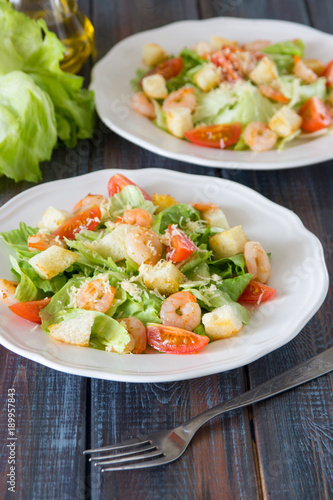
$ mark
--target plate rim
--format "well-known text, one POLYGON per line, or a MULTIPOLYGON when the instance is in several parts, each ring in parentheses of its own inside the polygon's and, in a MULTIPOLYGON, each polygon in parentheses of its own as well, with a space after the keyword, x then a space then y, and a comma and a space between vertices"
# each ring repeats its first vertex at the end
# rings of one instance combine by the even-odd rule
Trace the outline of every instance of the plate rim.
POLYGON ((278 204, 249 187, 231 180, 209 176, 185 173, 167 169, 153 168, 128 170, 124 169, 104 169, 84 174, 77 177, 51 181, 31 188, 17 195, 6 202, 0 209, 0 224, 9 211, 11 213, 17 199, 24 200, 43 190, 47 187, 52 190, 54 184, 77 183, 77 179, 112 175, 117 172, 125 174, 131 172, 141 172, 144 178, 146 171, 169 178, 192 178, 206 180, 211 178, 225 186, 229 186, 247 193, 256 199, 260 198, 267 206, 273 206, 280 215, 287 214, 291 218, 293 226, 297 227, 297 231, 306 234, 318 251, 320 259, 320 270, 322 287, 311 307, 301 320, 294 327, 290 329, 287 336, 283 338, 282 343, 279 338, 272 344, 263 344, 239 363, 237 357, 229 362, 225 362, 222 371, 217 367, 218 361, 211 362, 205 369, 200 369, 200 374, 195 367, 183 373, 179 369, 175 372, 159 375, 147 373, 143 375, 134 371, 129 374, 103 371, 85 366, 69 364, 64 360, 60 360, 54 356, 45 352, 41 353, 32 348, 18 345, 15 339, 10 341, 4 337, 5 330, 0 324, 0 344, 13 352, 40 364, 62 372, 99 379, 135 383, 150 383, 171 382, 196 378, 207 376, 242 367, 247 365, 271 352, 273 352, 295 338, 298 334, 319 309, 326 297, 329 285, 329 278, 322 245, 317 236, 305 227, 300 218, 289 209, 278 204))

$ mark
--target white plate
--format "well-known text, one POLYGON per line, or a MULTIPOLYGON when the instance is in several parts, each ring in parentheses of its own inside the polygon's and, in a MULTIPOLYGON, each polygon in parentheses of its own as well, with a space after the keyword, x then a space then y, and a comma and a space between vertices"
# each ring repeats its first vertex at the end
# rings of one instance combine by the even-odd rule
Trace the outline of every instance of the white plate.
MULTIPOLYGON (((219 203, 223 208, 231 225, 241 224, 249 239, 259 240, 272 255, 272 274, 270 285, 277 289, 276 299, 261 305, 252 315, 250 324, 242 329, 239 334, 229 339, 213 342, 196 355, 165 355, 153 350, 144 355, 120 355, 92 349, 67 345, 54 340, 39 327, 34 329, 32 324, 14 315, 3 304, 0 310, 0 340, 3 345, 16 353, 57 370, 79 375, 118 381, 141 382, 163 382, 187 379, 221 372, 245 365, 274 350, 294 338, 318 309, 326 296, 328 285, 328 277, 321 245, 317 237, 308 231, 294 213, 270 201, 247 187, 227 180, 157 169, 121 171, 149 192, 170 193, 182 202, 207 201, 219 203)), ((70 210, 75 202, 90 192, 106 194, 108 179, 117 171, 111 170, 102 170, 75 178, 51 182, 30 189, 18 195, 0 208, 0 231, 16 228, 21 220, 35 227, 44 210, 49 206, 70 210)), ((0 237, 0 277, 11 279, 7 248, 0 237)))
POLYGON ((144 44, 153 42, 161 44, 170 54, 177 54, 185 46, 190 47, 200 40, 209 40, 213 33, 242 42, 247 42, 258 38, 275 41, 282 41, 288 39, 301 38, 306 44, 306 56, 310 58, 319 58, 325 63, 332 59, 333 47, 333 36, 303 25, 284 21, 239 19, 226 17, 195 21, 184 21, 175 23, 156 29, 143 32, 129 37, 114 46, 104 58, 96 64, 93 70, 91 88, 96 92, 96 106, 99 116, 108 127, 123 137, 136 144, 155 153, 178 160, 209 167, 219 167, 235 169, 279 169, 302 166, 325 161, 333 158, 332 134, 306 141, 302 140, 295 141, 291 146, 280 152, 275 150, 262 153, 222 150, 200 147, 178 139, 159 129, 147 119, 138 115, 129 108, 132 93, 129 81, 135 76, 136 69, 141 65, 142 49, 144 44))

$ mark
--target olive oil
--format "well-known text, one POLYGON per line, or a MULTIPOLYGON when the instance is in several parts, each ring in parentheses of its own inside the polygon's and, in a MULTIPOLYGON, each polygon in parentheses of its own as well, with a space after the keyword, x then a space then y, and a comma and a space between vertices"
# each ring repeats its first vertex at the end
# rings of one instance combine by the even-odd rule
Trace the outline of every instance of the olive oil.
POLYGON ((35 19, 43 18, 46 22, 50 30, 56 33, 58 37, 66 47, 66 51, 63 59, 60 64, 62 70, 72 73, 77 73, 81 68, 83 64, 93 51, 94 47, 94 29, 90 21, 78 8, 77 1, 71 0, 68 1, 64 0, 10 0, 14 7, 35 19))

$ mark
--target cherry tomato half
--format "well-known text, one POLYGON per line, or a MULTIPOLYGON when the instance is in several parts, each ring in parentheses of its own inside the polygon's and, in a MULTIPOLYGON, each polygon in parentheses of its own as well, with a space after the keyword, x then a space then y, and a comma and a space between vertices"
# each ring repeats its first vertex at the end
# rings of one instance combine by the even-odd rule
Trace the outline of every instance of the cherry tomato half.
POLYGON ((181 57, 175 57, 177 58, 172 58, 158 64, 144 76, 149 76, 155 74, 159 74, 163 76, 167 80, 177 76, 181 71, 183 66, 183 62, 181 57))
POLYGON ((166 248, 166 259, 174 263, 182 262, 188 258, 196 249, 195 244, 186 236, 184 232, 177 228, 175 229, 172 225, 168 225, 168 231, 171 245, 166 248))
POLYGON ((303 120, 301 128, 305 131, 310 133, 318 131, 331 125, 332 121, 332 118, 327 107, 321 99, 317 97, 312 97, 304 103, 299 111, 299 115, 301 116, 303 120))
POLYGON ((40 310, 47 306, 51 299, 46 297, 45 299, 37 301, 24 302, 20 302, 10 305, 9 308, 12 312, 21 317, 32 322, 36 323, 41 324, 41 319, 39 315, 40 310))
POLYGON ((82 212, 65 222, 56 229, 52 234, 61 238, 65 237, 71 240, 75 239, 75 234, 80 232, 84 230, 89 230, 93 231, 97 227, 100 222, 101 218, 101 209, 96 205, 82 212))
POLYGON ((200 146, 224 149, 225 148, 238 142, 239 139, 242 132, 242 125, 236 121, 235 123, 203 126, 195 128, 185 133, 186 138, 191 142, 200 146))
POLYGON ((258 89, 263 96, 268 98, 277 102, 285 103, 285 104, 289 103, 290 99, 270 85, 266 84, 261 84, 263 85, 259 85, 258 89))
POLYGON ((240 296, 238 300, 243 302, 256 303, 260 303, 265 301, 271 298, 276 292, 276 290, 268 286, 256 281, 251 281, 244 291, 242 295, 240 296))
POLYGON ((115 174, 115 175, 111 177, 108 183, 108 189, 109 197, 111 197, 115 194, 120 192, 124 187, 128 185, 132 185, 138 187, 141 191, 144 198, 151 201, 151 197, 144 190, 122 174, 115 174))
POLYGON ((147 340, 149 345, 158 350, 165 353, 178 354, 187 354, 196 353, 208 344, 209 338, 203 335, 199 335, 189 331, 174 327, 160 324, 149 323, 146 325, 147 329, 147 340))
POLYGON ((333 87, 333 60, 329 62, 324 71, 323 76, 326 77, 327 81, 327 85, 330 86, 332 85, 333 87))

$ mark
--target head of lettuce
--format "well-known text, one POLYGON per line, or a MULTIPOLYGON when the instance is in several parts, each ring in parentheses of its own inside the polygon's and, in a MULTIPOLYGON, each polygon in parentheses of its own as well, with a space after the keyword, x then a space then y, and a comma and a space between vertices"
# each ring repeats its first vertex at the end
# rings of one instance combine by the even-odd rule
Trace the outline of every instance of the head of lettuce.
POLYGON ((84 78, 61 71, 59 64, 64 54, 65 48, 54 33, 50 32, 43 20, 36 21, 14 10, 10 3, 5 0, 0 0, 0 24, 1 28, 0 43, 0 174, 12 178, 16 181, 25 180, 37 183, 41 178, 39 162, 51 159, 52 151, 58 142, 74 148, 78 140, 91 137, 94 123, 94 93, 82 88, 84 78))

